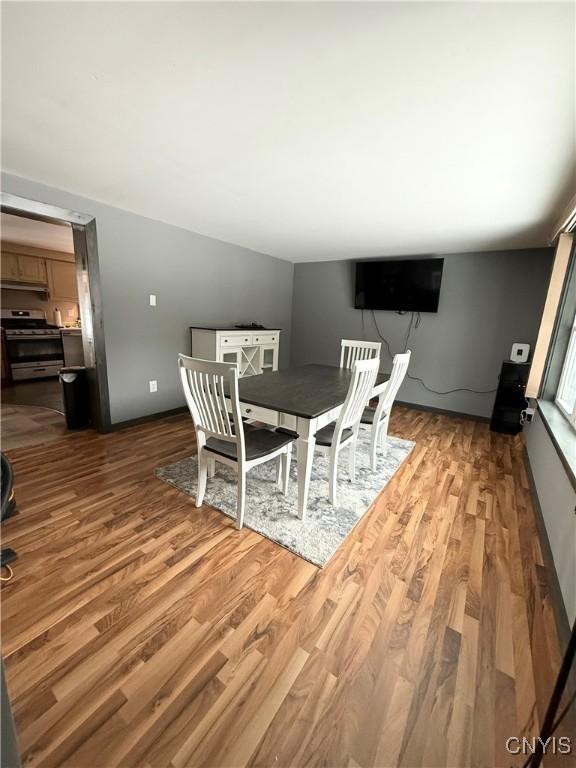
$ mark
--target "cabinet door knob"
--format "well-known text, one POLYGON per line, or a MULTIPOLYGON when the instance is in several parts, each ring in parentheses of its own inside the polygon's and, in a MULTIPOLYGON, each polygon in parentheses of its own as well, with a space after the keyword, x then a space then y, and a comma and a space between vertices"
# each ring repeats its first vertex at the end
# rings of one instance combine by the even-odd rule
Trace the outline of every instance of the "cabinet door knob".
POLYGON ((251 408, 247 408, 246 411, 247 414, 252 412, 252 409, 251 408))

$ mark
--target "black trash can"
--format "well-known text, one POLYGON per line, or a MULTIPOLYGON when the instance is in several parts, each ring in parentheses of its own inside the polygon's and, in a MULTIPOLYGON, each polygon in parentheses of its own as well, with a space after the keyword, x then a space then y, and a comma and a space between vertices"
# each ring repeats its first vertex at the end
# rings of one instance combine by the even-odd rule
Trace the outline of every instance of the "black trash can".
POLYGON ((82 366, 69 366, 61 369, 59 373, 60 380, 63 392, 64 410, 68 429, 80 429, 87 428, 90 423, 90 410, 89 387, 86 367, 82 366))

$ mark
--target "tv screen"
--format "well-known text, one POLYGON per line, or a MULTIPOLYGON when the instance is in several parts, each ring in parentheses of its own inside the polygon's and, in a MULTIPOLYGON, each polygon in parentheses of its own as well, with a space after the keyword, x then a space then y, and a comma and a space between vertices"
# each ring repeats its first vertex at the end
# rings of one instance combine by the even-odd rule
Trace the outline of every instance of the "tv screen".
POLYGON ((443 258, 433 258, 429 259, 368 261, 356 262, 355 308, 380 310, 399 311, 437 312, 438 308, 443 266, 443 258))

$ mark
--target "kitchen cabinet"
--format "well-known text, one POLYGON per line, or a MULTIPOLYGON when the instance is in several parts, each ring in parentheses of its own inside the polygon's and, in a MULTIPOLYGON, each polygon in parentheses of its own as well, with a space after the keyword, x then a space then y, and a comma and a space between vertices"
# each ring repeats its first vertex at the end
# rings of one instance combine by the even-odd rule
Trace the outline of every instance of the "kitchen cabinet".
POLYGON ((7 282, 11 281, 20 282, 26 282, 38 284, 46 284, 47 280, 46 261, 42 258, 18 254, 3 252, 1 266, 1 280, 7 282))
POLYGON ((76 267, 73 255, 70 255, 71 260, 65 260, 34 255, 12 252, 8 250, 9 245, 3 245, 0 275, 3 282, 33 283, 48 286, 51 299, 73 301, 78 302, 78 293, 76 277, 76 267))
POLYGON ((44 259, 33 256, 18 255, 18 277, 19 281, 45 284, 47 279, 46 270, 46 263, 44 259))
POLYGON ((18 256, 15 254, 3 252, 1 262, 1 279, 4 281, 16 281, 19 279, 18 260, 18 256))
POLYGON ((74 263, 53 260, 47 262, 49 295, 51 300, 61 300, 78 301, 78 293, 76 277, 76 268, 74 263))

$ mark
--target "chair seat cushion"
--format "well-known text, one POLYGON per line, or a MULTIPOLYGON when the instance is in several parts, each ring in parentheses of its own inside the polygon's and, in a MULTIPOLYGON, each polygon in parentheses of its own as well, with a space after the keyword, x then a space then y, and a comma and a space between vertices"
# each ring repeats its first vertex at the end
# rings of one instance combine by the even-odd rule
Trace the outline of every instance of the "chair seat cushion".
MULTIPOLYGON (((361 420, 361 424, 373 424, 376 412, 376 408, 366 407, 362 415, 361 420)), ((381 415, 380 422, 381 423, 386 415, 384 410, 381 415)))
POLYGON ((362 415, 361 420, 361 424, 373 424, 376 411, 376 408, 366 407, 362 415))
MULTIPOLYGON (((255 428, 249 430, 245 430, 245 445, 246 459, 251 460, 258 459, 287 445, 293 441, 293 437, 285 434, 281 434, 267 429, 255 428)), ((211 452, 236 460, 237 456, 236 443, 226 441, 211 437, 206 442, 205 449, 211 452)))
MULTIPOLYGON (((324 446, 330 446, 332 443, 336 422, 332 422, 316 432, 316 444, 324 446)), ((343 429, 340 438, 340 443, 352 436, 353 433, 351 429, 343 429)))
POLYGON ((276 429, 278 433, 291 436, 296 440, 299 436, 297 432, 284 427, 280 427, 276 429))

